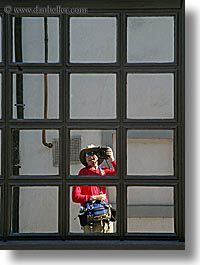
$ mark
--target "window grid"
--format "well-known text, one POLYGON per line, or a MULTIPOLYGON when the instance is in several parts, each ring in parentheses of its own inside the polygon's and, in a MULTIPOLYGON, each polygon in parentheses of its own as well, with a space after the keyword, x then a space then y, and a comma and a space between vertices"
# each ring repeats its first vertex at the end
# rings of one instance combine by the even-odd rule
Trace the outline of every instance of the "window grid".
MULTIPOLYGON (((68 177, 69 167, 69 154, 68 149, 69 137, 67 137, 68 129, 88 129, 92 126, 96 128, 114 129, 118 127, 117 159, 118 163, 117 180, 107 180, 108 185, 117 185, 117 204, 121 206, 118 213, 118 233, 110 237, 114 240, 125 239, 139 240, 142 239, 146 240, 155 239, 171 240, 174 242, 184 240, 184 235, 183 224, 181 220, 183 213, 180 209, 182 208, 182 194, 184 184, 182 176, 184 176, 181 161, 184 161, 183 150, 183 140, 184 132, 181 126, 184 119, 184 115, 181 111, 182 104, 184 100, 181 90, 183 83, 183 78, 180 73, 183 63, 181 60, 182 51, 181 47, 176 48, 177 38, 183 39, 183 33, 179 24, 179 30, 175 36, 175 58, 178 58, 177 63, 167 64, 126 64, 126 34, 123 30, 126 24, 126 19, 130 14, 124 11, 119 15, 117 14, 118 21, 117 34, 120 34, 120 40, 117 49, 117 53, 119 60, 117 63, 112 65, 108 64, 95 65, 91 64, 82 68, 82 64, 71 64, 68 62, 69 54, 63 47, 69 47, 69 34, 67 34, 65 24, 69 25, 69 17, 60 16, 60 31, 61 35, 60 48, 60 55, 61 61, 57 64, 28 64, 24 63, 20 64, 23 70, 34 71, 35 67, 42 72, 47 70, 58 71, 62 71, 60 85, 62 89, 62 95, 60 105, 60 119, 52 121, 50 120, 12 120, 12 103, 10 99, 12 97, 10 76, 9 71, 18 72, 20 67, 10 61, 11 55, 11 41, 11 30, 7 30, 12 25, 10 16, 4 16, 4 25, 5 41, 2 47, 10 47, 5 52, 5 60, 0 67, 3 73, 3 79, 5 79, 5 88, 7 88, 5 94, 6 104, 3 104, 1 126, 5 126, 5 133, 1 136, 7 139, 6 144, 3 144, 3 149, 7 158, 11 155, 10 144, 12 137, 10 132, 11 128, 42 128, 45 124, 45 128, 62 128, 60 139, 62 147, 62 160, 62 164, 67 160, 67 166, 61 166, 60 177, 59 181, 53 178, 46 182, 45 177, 40 177, 36 180, 32 180, 28 175, 26 180, 20 177, 12 179, 9 169, 11 165, 7 162, 10 159, 4 159, 3 172, 4 179, 2 179, 4 198, 9 198, 9 192, 8 185, 20 185, 25 182, 26 184, 34 186, 40 183, 48 185, 49 181, 53 184, 59 184, 62 179, 62 187, 60 190, 60 203, 59 207, 60 215, 59 225, 61 234, 61 238, 69 241, 75 238, 82 240, 87 240, 87 237, 73 236, 67 232, 68 217, 69 213, 66 209, 69 202, 69 187, 75 183, 73 178, 68 177), (156 235, 152 234, 150 235, 126 234, 126 227, 126 206, 126 188, 129 184, 130 186, 139 185, 152 185, 176 186, 175 197, 175 235, 164 234, 156 235), (126 93, 122 93, 122 87, 126 87, 126 73, 137 72, 138 70, 142 73, 154 71, 156 73, 163 71, 169 72, 173 71, 177 72, 177 79, 175 82, 175 120, 132 120, 126 119, 126 93), (71 73, 97 71, 105 73, 119 72, 119 76, 117 80, 117 120, 109 120, 107 123, 103 120, 82 120, 77 124, 77 120, 70 120, 68 116, 69 104, 69 92, 65 90, 67 83, 69 70, 71 73), (177 132, 174 136, 175 175, 168 178, 159 177, 153 178, 133 176, 126 178, 126 167, 125 158, 122 154, 126 153, 127 148, 126 141, 126 129, 157 129, 166 130, 173 129, 177 132), (182 159, 178 160, 181 155, 182 159)), ((3 239, 9 242, 9 225, 4 216, 3 221, 3 239)), ((9 206, 9 200, 2 199, 2 207, 5 211, 4 214, 10 218, 9 206)), ((149 11, 147 15, 151 15, 160 16, 160 11, 153 12, 149 11)), ((178 10, 176 14, 183 18, 183 14, 178 10)), ((48 238, 48 235, 35 237, 39 239, 43 238, 48 238)), ((106 17, 106 12, 117 12, 114 10, 104 11, 103 13, 106 17)), ((31 239, 33 235, 22 236, 24 238, 31 239)), ((83 184, 83 180, 78 180, 77 184, 83 184)), ((171 12, 166 11, 164 15, 171 15, 171 12)), ((133 16, 138 14, 133 11, 131 14, 133 16)), ((10 238, 20 238, 16 235, 10 238)), ((98 181, 102 180, 97 178, 98 181)))

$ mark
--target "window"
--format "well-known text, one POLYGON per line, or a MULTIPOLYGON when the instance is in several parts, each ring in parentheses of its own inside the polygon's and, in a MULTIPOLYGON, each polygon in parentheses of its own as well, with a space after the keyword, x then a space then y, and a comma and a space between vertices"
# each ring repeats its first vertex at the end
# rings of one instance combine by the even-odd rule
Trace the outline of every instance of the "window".
MULTIPOLYGON (((6 6, 10 6, 9 10, 0 3, 0 179, 0 249, 48 249, 92 249, 91 240, 95 241, 95 249, 184 249, 184 74, 184 0, 148 1, 131 0, 126 1, 118 0, 105 2, 103 6, 101 1, 66 1, 58 0, 55 7, 51 6, 45 7, 46 1, 41 1, 42 8, 35 6, 34 1, 7 1, 6 6), (116 210, 117 214, 110 233, 82 233, 77 217, 80 205, 72 200, 73 186, 89 187, 94 185, 107 190, 109 201, 116 210), (79 176, 79 171, 83 166, 80 161, 80 150, 91 144, 111 147, 117 162, 115 174, 109 176, 93 175, 79 176)), ((102 166, 113 168, 113 164, 104 159, 102 166)))
POLYGON ((74 162, 79 162, 79 155, 81 148, 81 136, 77 135, 78 136, 72 136, 72 138, 70 140, 70 161, 76 163, 74 162))

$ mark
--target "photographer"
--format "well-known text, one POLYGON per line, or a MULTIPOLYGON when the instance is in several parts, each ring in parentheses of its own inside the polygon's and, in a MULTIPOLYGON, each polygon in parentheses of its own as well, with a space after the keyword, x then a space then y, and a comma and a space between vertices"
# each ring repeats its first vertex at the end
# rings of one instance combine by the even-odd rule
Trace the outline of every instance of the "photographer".
MULTIPOLYGON (((112 149, 110 147, 102 148, 96 146, 92 144, 83 149, 80 153, 80 161, 85 167, 79 171, 79 175, 86 176, 86 175, 95 176, 111 176, 116 174, 116 161, 114 157, 112 149), (100 167, 100 165, 105 159, 109 159, 113 166, 113 170, 107 167, 100 167)), ((86 202, 97 200, 108 202, 108 197, 105 185, 104 187, 96 186, 73 186, 72 197, 73 202, 80 203, 83 207, 86 202)), ((92 229, 87 225, 83 227, 84 232, 105 232, 105 227, 102 227, 101 223, 96 223, 92 229)), ((112 232, 112 227, 108 227, 107 232, 112 232)))

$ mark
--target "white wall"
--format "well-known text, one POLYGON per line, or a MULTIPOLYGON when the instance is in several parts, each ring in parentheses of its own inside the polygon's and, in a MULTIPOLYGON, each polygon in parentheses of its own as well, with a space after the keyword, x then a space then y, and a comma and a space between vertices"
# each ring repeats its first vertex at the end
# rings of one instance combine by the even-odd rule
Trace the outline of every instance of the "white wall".
MULTIPOLYGON (((21 130, 20 133, 20 144, 19 148, 20 156, 20 162, 21 166, 20 173, 22 175, 58 175, 58 171, 59 172, 57 167, 53 167, 53 152, 52 148, 45 147, 42 143, 42 131, 40 130, 21 130)), ((53 143, 52 142, 54 138, 59 138, 59 131, 57 130, 46 130, 46 134, 47 142, 53 143)))
MULTIPOLYGON (((44 119, 44 74, 23 74, 23 103, 25 104, 24 109, 24 119, 44 119)), ((59 119, 59 74, 47 74, 48 92, 48 101, 47 106, 48 104, 47 119, 59 119)), ((17 118, 16 95, 16 74, 13 74, 13 118, 17 118)))
POLYGON ((145 74, 127 74, 127 118, 144 119, 165 119, 169 118, 170 119, 174 117, 174 74, 151 74, 147 73, 145 74))
POLYGON ((77 62, 99 63, 100 62, 116 62, 116 47, 117 31, 116 22, 117 22, 115 17, 95 17, 97 18, 87 17, 84 18, 80 17, 72 17, 70 20, 70 61, 74 63, 77 62))
POLYGON ((0 17, 0 61, 2 61, 2 17, 0 17))
POLYGON ((174 16, 168 17, 143 17, 137 16, 135 17, 129 17, 127 21, 127 56, 128 62, 140 63, 143 62, 160 62, 158 63, 167 62, 174 62, 174 16))
POLYGON ((164 233, 174 233, 174 187, 142 186, 135 186, 133 187, 129 186, 127 190, 127 231, 131 232, 164 233))
POLYGON ((58 191, 58 187, 53 187, 47 186, 43 187, 39 186, 38 187, 20 187, 19 192, 19 233, 58 233, 58 198, 59 194, 58 191))
POLYGON ((112 119, 116 118, 116 74, 71 74, 70 79, 70 117, 73 119, 112 119))
POLYGON ((128 171, 128 175, 173 175, 173 139, 128 139, 128 158, 127 163, 128 171))
MULTIPOLYGON (((22 38, 22 54, 23 62, 44 63, 45 61, 45 43, 44 38, 45 40, 44 31, 44 18, 40 17, 22 17, 22 31, 23 29, 22 38)), ((59 62, 59 18, 53 17, 48 17, 48 49, 49 51, 48 62, 51 63, 59 62)), ((15 61, 15 50, 14 37, 13 40, 13 61, 15 61)), ((13 17, 13 29, 14 27, 15 20, 13 17)), ((14 30, 13 33, 14 36, 14 30)))

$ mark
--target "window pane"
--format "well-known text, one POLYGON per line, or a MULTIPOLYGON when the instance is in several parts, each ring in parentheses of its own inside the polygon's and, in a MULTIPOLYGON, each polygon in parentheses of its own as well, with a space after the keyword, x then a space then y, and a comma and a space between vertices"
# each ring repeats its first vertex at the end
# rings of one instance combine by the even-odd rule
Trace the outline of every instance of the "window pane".
POLYGON ((2 174, 1 171, 1 152, 2 146, 1 133, 1 129, 0 131, 0 176, 2 174))
MULTIPOLYGON (((71 175, 75 175, 79 174, 80 169, 84 167, 84 166, 85 165, 80 162, 80 151, 86 148, 87 146, 92 144, 98 147, 100 146, 102 147, 106 147, 108 146, 112 148, 114 155, 115 159, 116 157, 116 131, 114 130, 72 130, 70 133, 70 173, 71 175)), ((104 160, 102 159, 101 167, 105 166, 113 170, 113 166, 110 162, 110 160, 106 159, 104 160)), ((116 173, 112 172, 108 175, 116 175, 116 173)))
POLYGON ((127 79, 127 118, 143 119, 174 118, 174 75, 172 74, 128 74, 127 79))
POLYGON ((174 187, 146 187, 136 186, 134 187, 128 187, 127 192, 127 232, 138 233, 174 233, 174 187))
POLYGON ((11 231, 15 233, 58 233, 58 202, 59 198, 58 194, 59 192, 59 188, 54 186, 44 186, 46 187, 38 186, 26 186, 20 187, 16 186, 12 188, 12 205, 11 212, 12 216, 11 225, 11 231))
POLYGON ((13 118, 23 119, 55 119, 59 118, 59 74, 13 74, 13 118))
POLYGON ((114 17, 72 17, 70 20, 70 62, 75 63, 109 63, 116 62, 116 18, 114 17))
POLYGON ((130 63, 150 63, 156 62, 154 63, 173 62, 174 60, 174 17, 128 17, 127 22, 127 61, 130 63))
POLYGON ((2 18, 0 15, 0 61, 2 61, 2 18))
POLYGON ((56 175, 59 173, 59 152, 58 148, 59 144, 59 130, 19 130, 15 129, 17 130, 13 130, 13 175, 56 175), (44 145, 44 144, 49 145, 49 147, 44 145))
POLYGON ((2 75, 0 72, 0 119, 2 119, 2 75))
POLYGON ((128 130, 127 147, 127 170, 129 175, 173 175, 174 171, 173 162, 173 131, 169 130, 128 130))
POLYGON ((75 119, 112 119, 116 118, 116 74, 71 74, 70 79, 70 118, 75 119))
MULTIPOLYGON (((107 197, 106 201, 110 203, 112 207, 112 208, 116 209, 116 187, 112 186, 103 187, 99 186, 77 186, 77 188, 80 188, 80 193, 77 193, 77 191, 76 187, 71 187, 70 190, 70 232, 77 233, 83 233, 85 230, 85 233, 90 233, 90 230, 87 226, 86 228, 81 227, 80 221, 78 216, 81 205, 81 202, 77 202, 77 200, 80 200, 80 196, 88 195, 88 199, 91 195, 91 193, 94 195, 98 195, 98 191, 102 189, 107 195, 107 197), (75 220, 73 219, 76 218, 75 220)), ((116 222, 110 222, 110 228, 107 233, 115 233, 116 231, 116 222)), ((94 225, 93 231, 91 230, 93 233, 96 227, 94 225)), ((96 230, 101 233, 101 227, 100 230, 96 230)))
POLYGON ((2 222, 3 218, 1 210, 2 204, 2 189, 0 185, 0 234, 2 234, 2 222))
POLYGON ((59 62, 59 18, 53 17, 49 17, 46 19, 43 17, 21 17, 17 18, 13 18, 13 62, 40 63, 54 63, 59 62))

